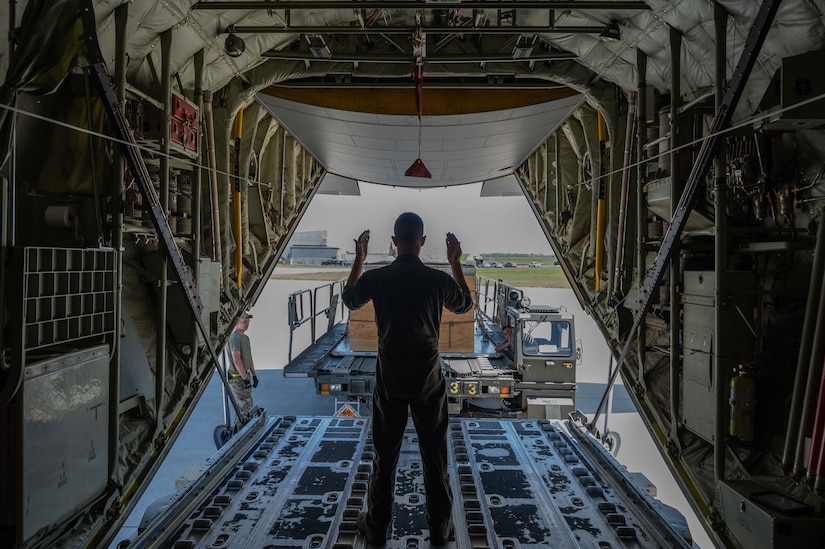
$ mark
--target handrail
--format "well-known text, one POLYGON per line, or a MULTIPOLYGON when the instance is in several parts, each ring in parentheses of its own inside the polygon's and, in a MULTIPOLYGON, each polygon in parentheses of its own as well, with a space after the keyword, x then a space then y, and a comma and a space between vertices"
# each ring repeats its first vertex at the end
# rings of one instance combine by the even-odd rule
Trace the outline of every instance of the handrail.
POLYGON ((507 305, 513 305, 520 301, 524 296, 523 290, 509 285, 500 280, 494 280, 481 276, 477 276, 476 285, 476 300, 478 313, 481 317, 497 324, 503 327, 506 315, 507 305), (488 311, 488 305, 491 301, 493 305, 492 315, 488 311), (517 292, 517 299, 513 300, 510 298, 513 292, 517 292), (490 288, 492 282, 492 297, 490 288))
POLYGON ((310 311, 312 298, 310 290, 304 289, 289 294, 288 311, 288 322, 291 328, 292 329, 296 328, 308 321, 311 320, 312 316, 304 316, 304 302, 303 295, 309 296, 310 302, 310 311))
POLYGON ((316 320, 322 314, 326 314, 328 318, 327 331, 334 325, 337 308, 341 304, 341 319, 347 310, 339 297, 343 291, 344 279, 341 279, 318 286, 312 289, 305 289, 296 291, 288 295, 288 321, 290 332, 288 354, 288 362, 292 362, 293 339, 294 331, 309 321, 311 333, 311 343, 315 345, 317 341, 316 320), (329 293, 325 306, 318 309, 319 302, 318 293, 326 289, 329 293), (306 299, 310 300, 307 308, 306 299), (339 288, 336 293, 336 284, 339 288))
POLYGON ((311 313, 312 307, 312 295, 309 290, 304 289, 291 293, 288 297, 288 321, 290 332, 288 350, 288 362, 292 362, 293 335, 296 329, 314 318, 311 313), (309 307, 310 311, 310 316, 305 316, 304 295, 308 296, 310 303, 309 307))
POLYGON ((495 315, 496 302, 495 297, 497 294, 496 289, 497 281, 481 276, 476 276, 476 298, 477 310, 481 317, 491 320, 495 315), (493 301, 493 315, 488 314, 488 304, 493 301), (490 297, 490 283, 493 282, 493 297, 490 297))
POLYGON ((313 292, 312 331, 312 344, 316 343, 316 324, 315 319, 322 314, 327 314, 328 322, 327 332, 334 324, 335 312, 339 303, 342 305, 342 319, 344 309, 342 300, 338 299, 343 289, 343 278, 337 281, 331 282, 314 288, 313 292), (318 294, 320 290, 328 290, 329 294, 326 307, 316 310, 319 303, 318 294), (335 294, 335 286, 337 283, 340 287, 339 293, 335 294))

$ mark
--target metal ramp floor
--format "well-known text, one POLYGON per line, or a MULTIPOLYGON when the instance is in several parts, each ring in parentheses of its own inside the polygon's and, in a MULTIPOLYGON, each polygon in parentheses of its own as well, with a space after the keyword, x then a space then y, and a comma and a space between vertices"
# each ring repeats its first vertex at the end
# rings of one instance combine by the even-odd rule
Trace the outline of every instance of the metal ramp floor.
MULTIPOLYGON (((471 548, 660 547, 687 546, 682 533, 650 510, 659 503, 631 483, 619 464, 610 465, 610 455, 596 447, 585 449, 577 427, 545 420, 453 419, 449 434, 455 532, 450 547, 471 548)), ((357 514, 364 509, 373 452, 369 418, 290 417, 260 418, 240 431, 238 444, 229 444, 210 460, 211 466, 202 477, 182 487, 171 504, 130 547, 161 546, 180 548, 359 548, 368 546, 356 529, 357 514), (234 446, 244 447, 241 454, 235 453, 234 446)), ((420 454, 416 434, 410 422, 404 438, 396 476, 395 503, 387 548, 429 548, 420 454)))

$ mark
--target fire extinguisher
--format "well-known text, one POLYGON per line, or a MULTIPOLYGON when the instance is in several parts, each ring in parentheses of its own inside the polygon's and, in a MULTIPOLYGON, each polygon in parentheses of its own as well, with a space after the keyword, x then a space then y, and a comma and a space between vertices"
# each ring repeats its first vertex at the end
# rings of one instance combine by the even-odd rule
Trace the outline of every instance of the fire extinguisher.
POLYGON ((756 404, 755 381, 748 368, 744 363, 740 363, 734 371, 735 375, 730 382, 730 411, 729 434, 743 441, 753 441, 755 432, 755 412, 756 404))

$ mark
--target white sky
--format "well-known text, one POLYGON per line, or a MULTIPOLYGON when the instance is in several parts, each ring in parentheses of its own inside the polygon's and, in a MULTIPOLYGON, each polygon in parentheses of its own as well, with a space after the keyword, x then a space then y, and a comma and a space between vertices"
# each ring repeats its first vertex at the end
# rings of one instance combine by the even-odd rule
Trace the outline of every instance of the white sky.
POLYGON ((296 230, 300 231, 327 230, 327 245, 354 252, 353 240, 365 229, 371 230, 370 251, 379 253, 388 250, 395 220, 403 211, 412 211, 422 216, 427 240, 421 255, 434 259, 444 259, 446 255, 445 236, 448 231, 455 233, 461 243, 463 252, 474 255, 487 254, 494 252, 552 254, 552 250, 525 198, 521 196, 513 197, 480 197, 481 183, 475 184, 427 189, 417 189, 360 183, 361 196, 316 195, 296 230))

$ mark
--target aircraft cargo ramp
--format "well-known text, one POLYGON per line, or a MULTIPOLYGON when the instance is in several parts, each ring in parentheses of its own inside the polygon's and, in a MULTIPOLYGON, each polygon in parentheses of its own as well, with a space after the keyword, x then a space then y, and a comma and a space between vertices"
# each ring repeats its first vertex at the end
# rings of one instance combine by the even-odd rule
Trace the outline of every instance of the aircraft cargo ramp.
MULTIPOLYGON (((600 444, 571 421, 492 419, 452 419, 449 435, 450 477, 454 498, 455 533, 450 548, 691 547, 690 536, 683 517, 633 484, 628 474, 600 444)), ((368 547, 356 530, 357 514, 366 507, 366 490, 373 453, 369 418, 333 417, 268 417, 264 413, 252 420, 208 462, 204 474, 182 486, 166 509, 152 519, 128 547, 219 548, 349 548, 368 547)), ((405 435, 396 477, 395 504, 387 548, 429 548, 420 455, 415 432, 410 422, 405 435)))

